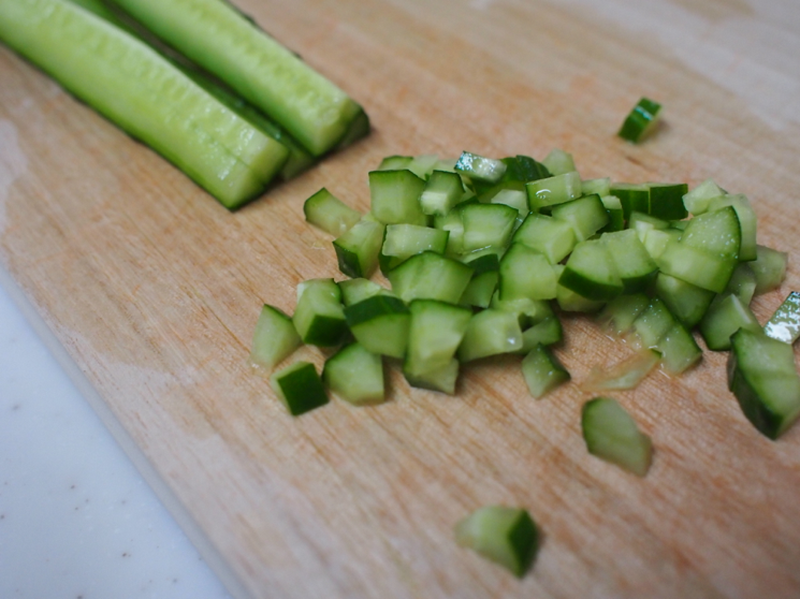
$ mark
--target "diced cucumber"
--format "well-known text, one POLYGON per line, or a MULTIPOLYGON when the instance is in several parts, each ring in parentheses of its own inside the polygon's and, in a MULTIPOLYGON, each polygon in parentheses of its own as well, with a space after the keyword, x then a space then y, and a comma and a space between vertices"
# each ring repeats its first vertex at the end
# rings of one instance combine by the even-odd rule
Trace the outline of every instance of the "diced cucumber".
POLYGON ((608 213, 598 195, 593 194, 556 205, 552 209, 552 217, 569 223, 574 231, 577 242, 585 241, 593 236, 609 222, 608 213))
POLYGON ((311 362, 299 361, 275 373, 270 378, 272 387, 291 415, 295 417, 327 404, 329 400, 320 376, 311 362))
POLYGON ((699 323, 705 315, 715 296, 714 292, 702 288, 662 272, 658 272, 655 282, 655 293, 662 300, 673 315, 686 327, 690 329, 699 323))
POLYGON ((601 178, 582 180, 582 193, 586 195, 598 194, 600 197, 611 196, 611 181, 609 177, 601 178))
POLYGON ((404 224, 427 225, 427 216, 423 211, 420 202, 420 198, 425 186, 425 181, 410 171, 402 168, 402 170, 383 170, 373 171, 368 174, 371 203, 371 212, 376 219, 385 224, 404 224))
POLYGON ((428 368, 423 365, 416 365, 420 367, 416 371, 413 366, 409 364, 404 364, 403 373, 409 385, 413 387, 441 392, 450 395, 454 395, 456 390, 456 386, 460 368, 460 362, 455 358, 453 358, 445 364, 437 367, 428 368))
POLYGON ((499 299, 504 300, 526 298, 537 300, 544 300, 555 299, 558 279, 552 265, 543 254, 521 243, 513 243, 500 261, 499 274, 499 299))
POLYGON ((529 156, 521 155, 503 158, 502 161, 506 165, 507 169, 502 178, 505 181, 516 181, 524 183, 535 180, 551 176, 550 171, 541 163, 529 156))
POLYGON ((382 403, 385 399, 385 386, 382 360, 380 355, 371 352, 358 343, 353 343, 343 348, 325 362, 322 377, 324 383, 328 388, 350 404, 358 406, 371 405, 382 403))
POLYGON ((353 278, 370 277, 378 267, 380 250, 384 234, 384 228, 383 224, 368 218, 362 218, 342 235, 332 242, 337 256, 339 270, 344 274, 353 278))
POLYGON ((420 203, 422 211, 427 215, 443 215, 450 211, 462 198, 464 190, 461 178, 458 173, 434 170, 428 179, 420 196, 420 203))
POLYGON ((522 347, 518 352, 526 354, 538 345, 548 346, 556 344, 562 341, 563 337, 563 328, 560 320, 557 316, 553 315, 547 317, 527 328, 522 333, 522 347))
POLYGON ((684 205, 689 213, 696 216, 707 211, 711 200, 726 194, 713 180, 708 179, 697 186, 683 196, 684 205))
POLYGON ((523 360, 521 365, 523 376, 529 391, 534 398, 538 399, 570 380, 570 374, 552 352, 542 344, 538 344, 529 351, 523 360))
POLYGON ((260 368, 270 370, 291 354, 295 349, 301 345, 301 340, 290 317, 276 307, 264 304, 254 330, 250 359, 251 363, 260 368))
POLYGON ((618 136, 632 143, 641 143, 655 127, 660 117, 662 108, 661 104, 643 96, 626 117, 618 133, 618 136))
POLYGON ((345 204, 324 187, 305 201, 303 208, 305 217, 307 222, 336 237, 341 236, 363 218, 361 213, 345 204))
POLYGON ((392 156, 384 157, 376 170, 400 170, 407 169, 414 160, 413 156, 394 155, 392 156))
POLYGON ((761 332, 754 332, 741 329, 731 337, 732 346, 728 362, 728 377, 729 387, 736 397, 744 414, 761 433, 772 439, 776 439, 787 430, 800 414, 800 382, 794 360, 794 353, 791 345, 772 338, 761 332))
POLYGON ((344 314, 350 330, 357 341, 370 352, 396 358, 401 358, 405 356, 408 340, 410 316, 409 309, 402 300, 392 296, 380 294, 367 298, 360 302, 344 308, 344 314))
POLYGON ((646 214, 650 214, 650 187, 646 184, 637 184, 622 182, 613 182, 610 188, 610 194, 620 199, 625 220, 629 220, 633 212, 638 212, 646 214))
POLYGON ((471 267, 453 259, 431 252, 424 252, 411 257, 388 273, 387 277, 391 283, 393 292, 404 301, 409 303, 415 299, 435 299, 455 304, 459 301, 471 279, 473 271, 471 267))
POLYGON ((627 230, 605 233, 600 237, 606 247, 623 286, 623 293, 634 293, 645 290, 655 278, 658 268, 655 262, 650 256, 634 230, 627 230))
POLYGON ((743 303, 736 294, 725 294, 715 299, 700 323, 699 328, 708 348, 713 351, 722 351, 730 349, 731 344, 730 337, 741 328, 753 331, 761 331, 761 326, 747 304, 743 303))
POLYGON ((541 162, 544 167, 553 175, 559 175, 577 170, 573 157, 571 154, 559 148, 553 148, 541 162))
POLYGON ((553 310, 549 302, 540 300, 534 300, 526 297, 522 297, 508 300, 503 300, 499 298, 499 293, 495 293, 489 307, 515 314, 522 326, 529 326, 532 324, 537 323, 554 314, 553 310))
POLYGON ((453 394, 458 373, 458 363, 454 358, 456 352, 463 339, 472 315, 469 309, 434 300, 414 300, 409 307, 411 316, 408 347, 403 371, 409 384, 453 394))
POLYGON ((544 254, 552 264, 557 264, 567 257, 577 243, 574 230, 569 222, 556 219, 550 216, 533 212, 528 215, 521 225, 516 231, 513 237, 513 243, 522 243, 544 254))
POLYGON ((321 155, 336 146, 348 133, 349 128, 363 115, 361 108, 339 88, 309 66, 294 53, 281 45, 227 2, 219 0, 113 0, 157 35, 198 64, 214 74, 282 125, 314 155, 321 155))
POLYGON ((771 317, 764 327, 764 331, 767 336, 782 341, 791 345, 800 337, 800 292, 792 291, 771 317))
POLYGON ((529 207, 532 212, 537 212, 542 209, 578 198, 582 195, 582 181, 577 171, 572 171, 526 183, 529 207))
POLYGON ((500 160, 484 157, 479 155, 464 151, 459 158, 455 166, 455 171, 466 176, 472 181, 484 183, 494 183, 498 182, 505 172, 507 168, 506 164, 500 160))
POLYGON ((52 76, 67 89, 134 137, 141 140, 176 165, 229 209, 234 209, 257 196, 278 172, 288 156, 286 147, 265 134, 225 106, 157 52, 140 40, 100 17, 70 2, 62 0, 4 0, 0 5, 0 38, 52 76))
POLYGON ((640 477, 646 476, 652 461, 652 442, 650 437, 640 431, 636 423, 627 411, 615 399, 604 397, 597 397, 585 403, 582 409, 582 417, 581 421, 583 436, 589 453, 618 466, 640 477))
POLYGON ((487 204, 475 203, 464 206, 460 211, 461 219, 464 229, 462 247, 462 252, 469 252, 487 247, 500 248, 507 246, 513 232, 518 214, 517 210, 503 204, 487 204))
POLYGON ((349 306, 375 295, 392 293, 377 283, 365 278, 355 278, 344 280, 337 283, 341 291, 342 297, 342 302, 344 306, 349 306))
POLYGON ((496 253, 487 253, 471 260, 465 260, 465 264, 473 268, 473 275, 459 301, 460 305, 484 308, 489 307, 499 281, 499 260, 496 253))
POLYGON ((487 506, 478 509, 457 523, 455 530, 456 541, 459 545, 472 549, 482 556, 504 567, 520 578, 524 576, 533 563, 538 547, 539 532, 535 523, 525 509, 502 506, 487 506))
POLYGON ((343 339, 348 330, 341 301, 341 291, 332 279, 312 279, 301 283, 298 287, 298 298, 293 320, 296 329, 303 342, 310 345, 329 347, 338 345, 343 339))
POLYGON ((739 260, 744 262, 756 260, 757 256, 756 242, 757 228, 757 220, 756 215, 748 198, 743 194, 727 194, 723 196, 711 199, 707 210, 712 211, 730 206, 735 210, 740 226, 740 232, 741 236, 739 252, 738 251, 739 260))
POLYGON ((566 288, 584 297, 597 301, 607 301, 622 293, 624 286, 611 256, 605 243, 600 240, 587 240, 576 245, 569 257, 565 267, 559 279, 559 283, 566 288))
POLYGON ((762 245, 757 245, 757 259, 749 264, 756 278, 756 283, 755 294, 759 295, 779 287, 785 278, 788 261, 788 254, 762 245))
POLYGON ((608 302, 598 317, 598 324, 614 336, 622 336, 632 331, 634 322, 640 314, 646 310, 649 305, 650 299, 643 293, 629 295, 621 295, 608 302))
POLYGON ((648 183, 649 193, 649 214, 658 218, 669 220, 680 220, 688 217, 688 212, 683 202, 684 195, 688 193, 688 185, 684 183, 648 183))
POLYGON ((608 222, 599 232, 611 232, 625 229, 625 220, 624 213, 621 202, 618 197, 611 195, 602 195, 600 199, 607 212, 608 222))
POLYGON ((426 251, 444 254, 447 247, 449 233, 443 230, 411 224, 394 224, 386 226, 382 245, 379 256, 379 261, 382 272, 386 273, 413 255, 426 251))
POLYGON ((522 333, 517 315, 513 313, 493 308, 489 308, 472 315, 468 327, 458 351, 458 358, 462 363, 473 360, 490 356, 507 353, 512 353, 520 349, 522 345, 522 333))
POLYGON ((520 183, 520 188, 505 188, 499 190, 489 198, 488 202, 494 204, 502 204, 515 209, 518 213, 518 219, 523 219, 528 215, 529 211, 527 196, 523 186, 520 183))
POLYGON ((643 348, 658 348, 659 341, 663 338, 676 322, 673 316, 666 307, 659 299, 656 298, 651 300, 647 308, 641 312, 633 322, 633 330, 638 337, 643 348))
POLYGON ((731 260, 738 261, 742 237, 741 226, 735 209, 731 206, 707 212, 691 219, 681 237, 680 243, 693 248, 698 249, 725 260, 731 260))
POLYGON ((703 289, 718 293, 724 291, 738 263, 736 258, 723 258, 697 247, 693 247, 686 243, 669 240, 663 252, 655 259, 661 272, 685 281, 703 289))
POLYGON ((662 366, 669 374, 679 374, 687 370, 699 362, 702 358, 702 352, 694 337, 683 325, 676 321, 672 328, 662 338, 657 345, 657 349, 662 355, 662 366))

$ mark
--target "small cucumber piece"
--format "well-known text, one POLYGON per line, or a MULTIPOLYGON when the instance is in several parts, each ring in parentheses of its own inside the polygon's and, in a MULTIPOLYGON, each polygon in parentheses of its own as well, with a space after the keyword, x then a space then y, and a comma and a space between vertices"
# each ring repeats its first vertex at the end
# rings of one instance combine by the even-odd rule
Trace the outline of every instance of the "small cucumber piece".
POLYGON ((384 226, 379 222, 366 218, 362 218, 343 234, 332 242, 336 253, 340 272, 352 278, 368 278, 374 273, 379 264, 379 255, 384 233, 384 226))
POLYGON ((547 215, 533 212, 528 215, 514 234, 512 243, 521 243, 545 255, 551 264, 557 264, 567 257, 574 248, 577 242, 574 229, 569 222, 557 219, 547 215))
POLYGON ((341 236, 363 218, 361 213, 345 204, 331 193, 330 191, 323 187, 305 201, 303 209, 306 221, 324 231, 336 237, 341 236))
POLYGON ((646 214, 650 214, 650 187, 646 184, 637 184, 622 182, 616 182, 611 184, 610 193, 619 199, 621 204, 625 220, 628 221, 634 212, 638 212, 646 214))
POLYGON ((788 261, 788 253, 779 251, 762 245, 757 245, 757 259, 749 264, 756 278, 756 283, 755 294, 759 295, 778 288, 785 278, 788 261))
POLYGON ((774 313, 764 327, 764 331, 766 335, 775 339, 782 341, 791 345, 800 337, 800 293, 793 291, 789 295, 774 313))
POLYGON ((391 283, 393 292, 404 301, 409 303, 415 299, 436 299, 450 303, 457 304, 471 280, 473 271, 471 267, 451 258, 432 252, 424 252, 411 257, 388 273, 387 277, 391 283))
POLYGON ((592 237, 601 229, 608 224, 609 218, 607 211, 598 194, 589 195, 554 206, 551 213, 554 218, 569 223, 575 233, 575 239, 579 242, 584 241, 592 237))
POLYGON ((615 399, 604 397, 597 397, 585 403, 582 409, 581 423, 583 436, 589 453, 618 466, 629 472, 641 477, 645 476, 649 469, 652 461, 652 442, 650 437, 640 431, 636 423, 630 415, 615 399))
POLYGON ((299 361, 273 374, 270 378, 271 384, 273 389, 292 416, 297 416, 327 404, 329 400, 321 379, 312 363, 299 361))
POLYGON ((276 307, 265 304, 262 309, 254 330, 250 357, 251 363, 260 368, 270 370, 287 357, 302 343, 290 317, 276 307))
POLYGON ((368 175, 371 203, 371 213, 376 219, 385 224, 402 224, 427 225, 427 216, 423 211, 420 202, 420 197, 427 183, 408 169, 401 170, 385 170, 371 171, 368 175))
POLYGON ((532 212, 538 212, 542 209, 578 198, 582 195, 582 181, 577 171, 571 171, 526 183, 529 207, 532 212))
POLYGON ((347 332, 347 326, 341 301, 341 291, 332 279, 311 279, 300 284, 297 291, 298 299, 293 319, 297 332, 304 343, 317 346, 330 347, 338 345, 343 339, 347 332))
POLYGON ((539 399, 571 379, 570 374, 551 351, 542 344, 538 344, 530 350, 522 361, 521 367, 523 376, 530 393, 535 399, 539 399))
POLYGON ((731 344, 730 337, 741 328, 753 331, 762 331, 761 326, 748 305, 743 303, 736 294, 725 294, 715 299, 698 326, 708 348, 713 351, 724 351, 730 349, 731 344))
POLYGON ((800 416, 800 382, 794 360, 794 353, 791 345, 772 338, 763 333, 741 329, 731 337, 731 350, 728 361, 728 379, 729 387, 736 397, 745 416, 761 433, 773 440, 782 435, 800 416))
POLYGON ((688 185, 685 183, 648 183, 649 193, 649 214, 655 217, 666 220, 680 220, 688 217, 688 212, 683 202, 684 195, 688 193, 688 185))
POLYGON ((517 577, 522 578, 531 567, 538 549, 539 533, 537 525, 525 509, 502 506, 485 506, 473 512, 456 524, 455 529, 456 540, 459 545, 473 550, 485 558, 504 567, 517 577))
POLYGON ((499 181, 505 172, 507 168, 506 164, 501 160, 488 158, 472 153, 464 151, 459 158, 455 166, 455 171, 464 175, 474 182, 487 183, 495 183, 499 181))
POLYGON ((383 365, 380 355, 371 352, 358 343, 353 343, 343 348, 325 362, 322 378, 327 388, 349 403, 356 406, 372 405, 382 403, 385 399, 385 387, 383 365))
POLYGON ((585 298, 595 301, 605 301, 610 300, 623 292, 624 286, 613 260, 605 243, 598 239, 585 241, 576 245, 569 257, 565 267, 559 279, 559 284, 585 298))
POLYGON ((360 302, 344 308, 344 314, 351 332, 357 341, 368 350, 374 353, 396 358, 404 358, 408 341, 410 314, 408 308, 402 300, 392 296, 380 294, 368 298, 360 302))
POLYGON ((725 195, 725 191, 720 188, 713 180, 708 179, 686 193, 683 197, 683 203, 689 213, 696 216, 707 211, 711 200, 720 196, 725 195))
POLYGON ((522 298, 528 298, 534 300, 546 300, 555 299, 556 295, 558 278, 552 265, 543 254, 520 243, 513 243, 500 261, 499 272, 499 299, 504 300, 510 300, 522 298))
POLYGON ((477 359, 500 354, 517 352, 522 346, 522 333, 517 315, 515 313, 489 308, 475 314, 471 318, 462 342, 458 351, 458 358, 462 363, 477 359))
POLYGON ((461 178, 457 173, 438 170, 434 170, 428 179, 420 196, 420 204, 423 212, 427 215, 443 215, 450 211, 462 198, 464 190, 461 178))
POLYGON ((633 109, 628 114, 618 132, 618 136, 627 141, 634 143, 640 143, 647 137, 655 127, 660 117, 662 109, 661 104, 646 97, 642 97, 633 109))

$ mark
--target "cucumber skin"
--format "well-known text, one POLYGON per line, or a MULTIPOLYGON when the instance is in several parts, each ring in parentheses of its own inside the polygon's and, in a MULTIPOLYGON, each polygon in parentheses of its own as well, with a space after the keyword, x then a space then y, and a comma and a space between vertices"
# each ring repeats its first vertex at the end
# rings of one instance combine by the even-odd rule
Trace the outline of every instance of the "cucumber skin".
POLYGON ((113 0, 121 7, 159 36, 198 64, 219 77, 250 102, 279 123, 314 156, 321 156, 346 138, 351 124, 356 122, 363 113, 362 108, 334 84, 313 69, 294 53, 280 44, 229 3, 221 0, 113 0))
MULTIPOLYGON (((49 75, 70 93, 90 106, 134 138, 143 142, 175 165, 229 209, 234 210, 261 194, 269 182, 262 180, 206 133, 186 125, 183 119, 167 118, 157 112, 163 109, 164 100, 147 87, 148 81, 141 78, 144 70, 150 79, 153 68, 161 74, 171 71, 175 80, 194 97, 200 94, 219 107, 224 107, 151 48, 98 16, 73 3, 59 0, 0 0, 0 39, 49 75), (102 51, 110 46, 116 51, 117 40, 123 40, 129 53, 136 53, 136 64, 120 59, 118 53, 104 55, 102 51), (103 79, 104 85, 92 85, 92 81, 103 68, 114 71, 114 81, 103 79), (225 170, 235 169, 240 176, 235 187, 226 179, 225 170), (53 27, 65 23, 69 25, 59 39, 53 40, 52 35, 63 31, 53 27), (81 44, 68 38, 80 34, 81 44), (55 24, 48 23, 48 19, 62 22, 55 24), (98 46, 90 52, 91 44, 98 46), (80 31, 74 31, 77 22, 80 31)), ((276 172, 288 156, 288 151, 276 166, 276 172)))

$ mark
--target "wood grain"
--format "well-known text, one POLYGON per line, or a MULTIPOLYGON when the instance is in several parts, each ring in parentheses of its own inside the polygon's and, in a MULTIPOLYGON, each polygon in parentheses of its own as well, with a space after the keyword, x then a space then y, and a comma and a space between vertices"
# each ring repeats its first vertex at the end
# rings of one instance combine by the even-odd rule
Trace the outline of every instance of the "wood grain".
MULTIPOLYGON (((649 475, 642 481, 587 455, 579 430, 580 407, 589 396, 573 383, 539 402, 529 398, 515 359, 490 360, 467 369, 455 398, 409 388, 394 369, 390 403, 356 410, 339 401, 293 421, 247 362, 250 338, 262 301, 292 311, 296 283, 311 277, 338 277, 329 238, 304 224, 301 203, 323 185, 358 209, 368 209, 366 174, 384 155, 434 153, 452 157, 464 149, 495 156, 523 153, 542 158, 554 146, 572 152, 584 177, 609 176, 618 181, 701 181, 707 178, 750 197, 758 214, 760 242, 790 253, 790 270, 783 288, 757 298, 755 312, 763 322, 791 289, 798 289, 800 156, 800 7, 791 0, 760 1, 610 0, 535 1, 241 0, 243 10, 364 104, 375 126, 369 138, 231 215, 166 162, 124 135, 17 56, 0 47, 0 257, 7 270, 130 435, 253 597, 563 597, 799 597, 800 523, 800 432, 796 427, 777 443, 763 438, 747 423, 725 385, 724 355, 707 353, 701 366, 679 380, 653 374, 637 390, 617 395, 655 442, 656 457, 649 475), (521 582, 453 543, 452 525, 469 511, 488 502, 527 506, 545 533, 534 571, 521 582), (644 94, 665 104, 664 125, 646 144, 632 147, 614 136, 624 114, 644 94)), ((626 354, 585 318, 569 318, 560 355, 576 380, 626 354)), ((320 366, 321 352, 302 350, 320 366)))

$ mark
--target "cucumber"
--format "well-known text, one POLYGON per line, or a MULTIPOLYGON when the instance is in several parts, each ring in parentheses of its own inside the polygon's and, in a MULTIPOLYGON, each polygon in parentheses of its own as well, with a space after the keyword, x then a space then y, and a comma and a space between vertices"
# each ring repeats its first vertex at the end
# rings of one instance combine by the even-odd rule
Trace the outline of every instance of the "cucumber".
POLYGON ((250 19, 223 0, 113 0, 121 7, 167 43, 222 80, 253 104, 284 127, 316 157, 330 151, 345 138, 351 125, 364 127, 362 108, 339 88, 262 30, 250 19))
POLYGON ((485 506, 473 512, 458 522, 455 528, 456 541, 461 546, 472 549, 484 557, 506 568, 517 577, 523 577, 532 565, 538 548, 539 540, 538 527, 525 509, 502 506, 485 506))
POLYGON ((361 213, 345 204, 324 187, 304 201, 303 210, 306 221, 324 231, 337 237, 341 236, 356 224, 362 217, 361 213))
POLYGON ((662 109, 661 104, 643 96, 626 117, 622 125, 617 134, 621 138, 632 143, 640 143, 651 133, 659 120, 662 109))
POLYGON ((298 416, 327 404, 329 400, 321 379, 312 362, 299 361, 275 373, 270 378, 272 388, 292 416, 298 416))
POLYGON ((410 314, 409 309, 402 300, 392 296, 379 294, 368 298, 360 302, 344 308, 344 314, 348 325, 354 337, 364 348, 373 353, 401 359, 405 356, 406 348, 408 341, 410 314))
POLYGON ((537 344, 524 358, 521 366, 524 379, 531 395, 537 400, 571 379, 570 374, 550 350, 542 344, 537 344))
POLYGON ((800 337, 800 293, 793 290, 764 326, 764 332, 770 337, 782 341, 791 345, 800 337))
POLYGON ((347 332, 347 327, 343 306, 341 302, 341 291, 332 279, 311 279, 300 284, 297 291, 298 299, 293 319, 295 327, 303 342, 307 344, 325 347, 332 347, 341 343, 347 332))
POLYGON ((756 332, 740 329, 731 338, 731 350, 728 361, 728 383, 744 414, 757 430, 769 438, 774 440, 783 434, 800 415, 800 377, 795 366, 793 349, 791 345, 768 336, 762 332, 756 332))
POLYGON ((404 301, 409 303, 415 299, 434 299, 457 304, 462 296, 472 277, 473 269, 469 266, 455 260, 430 251, 426 251, 411 257, 388 273, 387 277, 391 283, 393 292, 404 301))
POLYGON ((301 344, 301 340, 294 326, 290 317, 276 307, 265 304, 262 309, 254 331, 250 359, 252 364, 259 368, 270 370, 287 357, 301 344))
POLYGON ((645 476, 649 469, 652 461, 652 442, 650 437, 640 431, 636 423, 630 415, 614 398, 598 397, 587 401, 582 408, 581 423, 583 436, 589 453, 618 466, 629 472, 641 477, 645 476))
POLYGON ((336 253, 340 272, 353 278, 370 277, 375 271, 379 264, 379 255, 384 233, 384 228, 383 224, 365 217, 360 220, 342 235, 332 242, 336 253))
POLYGON ((323 382, 327 388, 349 403, 356 406, 374 405, 385 401, 385 386, 382 360, 380 355, 371 352, 358 343, 353 343, 343 348, 325 362, 322 376, 323 382))
POLYGON ((287 148, 240 117, 202 88, 178 68, 145 43, 100 17, 66 0, 1 0, 0 5, 0 39, 48 73, 68 90, 135 138, 141 140, 178 167, 229 209, 234 209, 259 195, 278 172, 289 155, 287 148))

